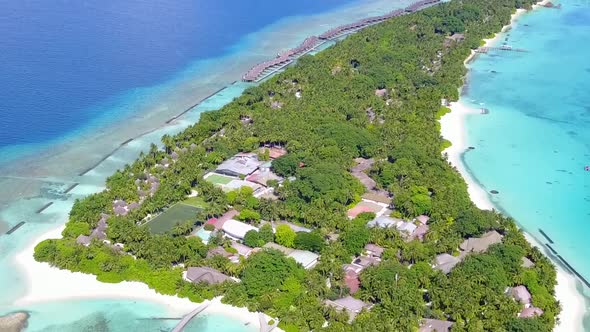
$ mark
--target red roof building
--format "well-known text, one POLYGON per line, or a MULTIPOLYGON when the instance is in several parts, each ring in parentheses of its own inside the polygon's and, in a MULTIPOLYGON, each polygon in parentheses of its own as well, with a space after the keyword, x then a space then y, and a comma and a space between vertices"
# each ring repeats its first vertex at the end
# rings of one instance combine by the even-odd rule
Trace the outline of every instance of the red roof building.
POLYGON ((347 270, 345 273, 345 280, 344 278, 345 283, 349 289, 350 294, 353 294, 359 290, 360 286, 360 282, 359 277, 357 273, 351 270, 347 270))

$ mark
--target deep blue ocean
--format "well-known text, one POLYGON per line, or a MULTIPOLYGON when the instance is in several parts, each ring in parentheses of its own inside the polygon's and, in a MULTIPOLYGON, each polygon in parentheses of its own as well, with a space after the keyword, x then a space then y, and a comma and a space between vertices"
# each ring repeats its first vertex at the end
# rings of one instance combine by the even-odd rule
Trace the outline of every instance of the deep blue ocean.
POLYGON ((350 0, 327 0, 275 1, 267 0, 237 1, 223 0, 217 1, 189 0, 167 1, 162 0, 94 1, 61 0, 51 1, 29 0, 7 0, 0 2, 0 96, 0 148, 23 144, 35 144, 55 140, 82 127, 109 110, 109 107, 97 107, 111 103, 118 97, 133 89, 150 86, 168 79, 195 60, 218 57, 229 51, 229 46, 235 44, 243 37, 287 16, 317 14, 351 2, 350 0))

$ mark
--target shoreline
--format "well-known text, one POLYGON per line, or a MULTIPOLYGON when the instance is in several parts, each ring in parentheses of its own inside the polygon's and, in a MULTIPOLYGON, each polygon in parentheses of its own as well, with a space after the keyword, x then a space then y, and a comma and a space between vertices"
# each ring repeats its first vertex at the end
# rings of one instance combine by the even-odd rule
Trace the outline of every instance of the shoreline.
MULTIPOLYGON (((195 303, 185 298, 157 293, 145 284, 140 282, 103 283, 96 280, 96 276, 79 272, 73 272, 52 267, 47 263, 38 263, 33 257, 34 247, 42 240, 54 238, 60 238, 64 226, 60 226, 41 235, 29 244, 26 249, 14 256, 14 261, 21 273, 27 281, 28 285, 26 293, 12 304, 16 308, 42 303, 89 299, 96 300, 110 299, 141 300, 159 304, 165 307, 168 315, 178 315, 179 318, 187 314, 202 304, 208 303, 207 308, 193 319, 209 314, 216 314, 225 316, 251 327, 259 328, 258 312, 250 312, 246 307, 237 307, 221 303, 221 296, 199 303, 195 303), (43 278, 37 278, 33 276, 43 276, 43 278), (53 287, 46 287, 49 283, 53 287)), ((265 314, 267 321, 273 318, 265 314)), ((278 327, 275 331, 282 331, 278 327)))
MULTIPOLYGON (((451 112, 442 117, 440 121, 441 127, 441 135, 453 144, 442 152, 447 154, 448 162, 457 169, 467 184, 469 196, 474 204, 479 208, 485 210, 498 210, 483 187, 479 184, 468 170, 462 159, 463 154, 470 150, 467 143, 466 118, 471 115, 480 113, 465 104, 461 99, 450 105, 451 112)), ((557 272, 557 284, 555 288, 555 296, 561 304, 562 309, 558 317, 559 321, 553 331, 557 332, 582 331, 585 312, 585 300, 578 288, 580 281, 573 275, 564 269, 558 262, 554 262, 557 272)), ((503 27, 501 33, 511 28, 516 19, 528 11, 519 8, 511 17, 510 24, 503 27)), ((530 234, 524 232, 525 237, 529 243, 545 252, 545 248, 530 234)), ((484 39, 484 46, 490 46, 498 40, 500 33, 496 33, 492 38, 484 39)), ((472 61, 476 59, 476 53, 472 50, 470 56, 463 62, 466 66, 472 61)), ((545 0, 533 5, 533 11, 549 1, 545 0)))

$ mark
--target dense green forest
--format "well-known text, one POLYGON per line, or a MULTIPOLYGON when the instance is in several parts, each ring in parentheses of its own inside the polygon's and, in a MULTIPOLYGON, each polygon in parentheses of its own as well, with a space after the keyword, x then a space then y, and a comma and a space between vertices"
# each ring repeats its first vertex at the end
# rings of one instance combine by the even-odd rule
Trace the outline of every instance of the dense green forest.
POLYGON ((548 259, 537 249, 530 246, 512 220, 495 212, 478 210, 469 199, 465 182, 440 152, 448 143, 441 138, 438 118, 441 112, 441 98, 456 100, 466 72, 463 62, 484 38, 500 30, 517 8, 530 8, 532 0, 454 0, 365 29, 314 56, 303 56, 296 64, 259 85, 249 89, 222 109, 202 114, 200 121, 174 137, 164 136, 164 151, 154 145, 132 164, 108 178, 106 190, 74 203, 62 240, 47 240, 36 246, 35 259, 66 269, 94 274, 102 282, 142 281, 161 293, 187 297, 196 302, 224 294, 224 302, 263 312, 279 318, 285 331, 416 331, 422 317, 454 321, 452 331, 551 331, 560 309, 554 295, 556 271, 548 259), (264 229, 248 235, 246 242, 253 246, 275 241, 292 247, 312 250, 321 254, 319 264, 307 271, 276 250, 263 250, 236 264, 221 256, 207 257, 207 250, 220 245, 228 248, 228 240, 218 236, 205 245, 199 238, 182 236, 194 225, 181 225, 168 234, 154 235, 144 226, 138 226, 147 215, 154 215, 187 197, 194 189, 208 206, 194 219, 201 223, 232 208, 240 211, 240 218, 254 224, 261 220, 288 220, 315 230, 307 235, 264 229), (272 162, 277 174, 296 179, 275 187, 279 200, 257 199, 248 190, 226 193, 202 179, 204 174, 239 151, 252 151, 267 143, 285 145, 288 154, 272 162), (358 156, 377 160, 369 174, 381 188, 393 194, 394 214, 410 219, 422 213, 430 216, 430 230, 423 241, 405 241, 395 229, 367 228, 368 213, 349 221, 345 213, 363 195, 364 187, 349 171, 358 156), (342 267, 369 242, 385 247, 382 264, 363 270, 360 289, 354 296, 375 305, 368 311, 364 311, 349 325, 348 316, 324 305, 324 300, 337 298, 347 293, 342 267), (77 235, 88 235, 104 213, 113 215, 112 202, 117 199, 138 202, 137 180, 143 183, 148 173, 159 177, 159 189, 127 216, 111 216, 108 220, 108 240, 125 245, 121 252, 96 240, 88 247, 75 244, 77 235), (467 237, 478 236, 495 229, 505 237, 485 253, 470 255, 448 275, 430 267, 434 257, 442 253, 457 254, 458 245, 467 237), (192 284, 182 279, 183 266, 209 266, 241 279, 241 283, 216 285, 192 284), (504 293, 504 288, 523 284, 531 291, 533 304, 545 311, 539 318, 517 319, 520 306, 504 293), (156 165, 173 151, 178 151, 179 159, 167 168, 156 165), (466 35, 464 41, 450 42, 445 38, 457 32, 466 35), (521 258, 527 256, 535 265, 526 269, 521 266, 521 258), (327 242, 327 234, 339 234, 337 241, 327 242), (376 89, 387 89, 383 97, 375 94, 376 89))

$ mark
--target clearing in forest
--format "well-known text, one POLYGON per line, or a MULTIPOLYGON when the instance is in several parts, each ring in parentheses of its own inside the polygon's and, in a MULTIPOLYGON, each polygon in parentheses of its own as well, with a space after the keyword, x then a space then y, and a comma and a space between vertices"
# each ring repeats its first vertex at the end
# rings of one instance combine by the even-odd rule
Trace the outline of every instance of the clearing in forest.
POLYGON ((147 223, 147 225, 151 233, 156 234, 162 234, 171 230, 175 226, 188 220, 195 220, 197 212, 201 210, 201 208, 183 203, 177 203, 157 216, 153 219, 147 223))

